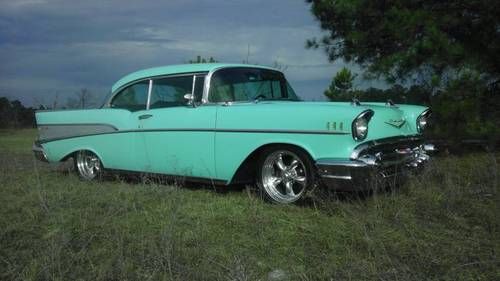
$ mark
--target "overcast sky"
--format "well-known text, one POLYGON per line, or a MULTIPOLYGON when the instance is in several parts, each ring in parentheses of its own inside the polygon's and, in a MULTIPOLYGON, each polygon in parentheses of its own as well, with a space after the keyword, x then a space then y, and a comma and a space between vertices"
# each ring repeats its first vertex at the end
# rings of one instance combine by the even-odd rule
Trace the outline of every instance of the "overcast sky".
MULTIPOLYGON (((71 1, 55 0, 0 0, 0 95, 19 100, 28 105, 35 105, 39 102, 51 105, 57 92, 60 104, 64 104, 68 98, 81 88, 88 88, 96 96, 104 96, 116 80, 130 72, 154 66, 184 63, 198 55, 205 57, 213 57, 220 62, 241 62, 247 58, 248 46, 250 50, 249 62, 270 66, 276 61, 288 67, 285 71, 286 76, 299 95, 305 99, 322 100, 324 91, 334 74, 344 64, 340 61, 330 64, 321 50, 310 50, 305 48, 305 40, 315 36, 321 36, 322 32, 309 10, 309 6, 302 0, 179 0, 161 1, 101 0, 71 1)), ((380 83, 368 81, 358 81, 357 86, 362 88, 380 83)))

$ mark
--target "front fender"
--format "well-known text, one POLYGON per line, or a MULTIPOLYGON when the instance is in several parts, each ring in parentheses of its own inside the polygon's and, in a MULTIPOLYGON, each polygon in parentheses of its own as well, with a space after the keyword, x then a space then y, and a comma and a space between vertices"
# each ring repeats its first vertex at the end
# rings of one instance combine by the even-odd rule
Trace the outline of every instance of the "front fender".
POLYGON ((221 132, 216 134, 216 143, 215 158, 217 178, 228 181, 232 179, 238 169, 248 157, 255 151, 264 146, 272 144, 284 144, 293 145, 301 148, 307 152, 313 160, 320 158, 329 157, 336 158, 349 157, 354 145, 351 135, 336 135, 286 134, 264 133, 237 133, 221 132))
POLYGON ((277 143, 295 145, 307 151, 313 159, 327 157, 348 157, 356 142, 352 138, 351 126, 352 120, 365 108, 340 105, 329 103, 292 102, 271 102, 247 103, 217 106, 217 114, 215 144, 215 162, 217 178, 229 181, 234 175, 237 169, 250 154, 262 146, 277 143))

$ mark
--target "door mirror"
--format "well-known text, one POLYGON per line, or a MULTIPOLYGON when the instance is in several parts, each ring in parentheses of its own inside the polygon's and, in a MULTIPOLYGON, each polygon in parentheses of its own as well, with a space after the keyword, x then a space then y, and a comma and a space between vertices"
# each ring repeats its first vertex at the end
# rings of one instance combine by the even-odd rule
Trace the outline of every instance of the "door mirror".
POLYGON ((194 97, 191 93, 187 93, 189 94, 186 94, 183 96, 186 101, 187 99, 187 104, 190 105, 194 105, 194 97))

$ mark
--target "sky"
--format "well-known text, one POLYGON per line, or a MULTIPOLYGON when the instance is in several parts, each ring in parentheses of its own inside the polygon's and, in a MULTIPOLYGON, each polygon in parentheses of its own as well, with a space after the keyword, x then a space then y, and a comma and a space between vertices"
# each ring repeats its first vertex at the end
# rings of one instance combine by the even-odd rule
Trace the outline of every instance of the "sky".
MULTIPOLYGON (((309 10, 309 5, 302 0, 180 0, 161 1, 99 0, 74 1, 64 0, 0 0, 0 95, 13 99, 19 99, 27 106, 50 105, 56 101, 60 106, 82 88, 88 88, 97 100, 102 99, 110 90, 112 84, 126 74, 140 69, 164 65, 185 63, 199 55, 203 57, 214 57, 218 62, 239 63, 247 59, 251 63, 271 66, 276 62, 285 67, 284 73, 294 89, 304 100, 324 100, 323 92, 328 86, 333 76, 346 63, 339 61, 330 64, 322 50, 305 49, 305 41, 313 37, 320 37, 324 34, 309 10)), ((379 81, 362 80, 359 75, 354 85, 359 88, 381 85, 379 81)), ((347 65, 355 71, 359 71, 359 67, 347 65)))

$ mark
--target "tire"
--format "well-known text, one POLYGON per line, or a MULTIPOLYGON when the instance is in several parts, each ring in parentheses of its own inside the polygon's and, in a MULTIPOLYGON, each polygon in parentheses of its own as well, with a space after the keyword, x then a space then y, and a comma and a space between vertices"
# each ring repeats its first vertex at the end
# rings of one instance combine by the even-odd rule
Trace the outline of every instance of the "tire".
POLYGON ((290 146, 275 146, 264 150, 260 156, 258 163, 256 183, 260 191, 261 196, 266 200, 274 203, 283 204, 288 204, 296 202, 302 198, 307 190, 311 188, 315 181, 315 176, 312 161, 309 155, 300 149, 290 146))
POLYGON ((81 150, 76 152, 74 160, 75 170, 81 179, 87 181, 97 180, 101 180, 103 175, 103 166, 101 161, 96 154, 90 151, 86 150, 81 150))

